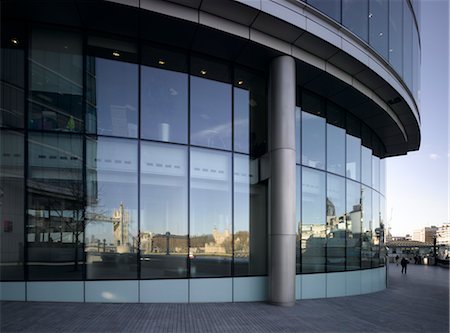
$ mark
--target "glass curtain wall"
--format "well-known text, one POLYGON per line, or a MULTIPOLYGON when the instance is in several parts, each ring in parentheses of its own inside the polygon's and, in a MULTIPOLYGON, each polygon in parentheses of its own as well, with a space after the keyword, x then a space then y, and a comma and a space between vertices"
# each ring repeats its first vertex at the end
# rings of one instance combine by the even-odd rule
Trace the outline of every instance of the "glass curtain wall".
POLYGON ((420 52, 419 29, 417 24, 420 20, 418 1, 400 0, 306 0, 307 4, 313 7, 332 19, 340 23, 369 45, 382 57, 387 61, 403 80, 417 101, 419 97, 420 67, 420 52))
POLYGON ((297 245, 297 273, 331 272, 378 267, 383 264, 384 238, 384 220, 385 162, 375 155, 382 147, 378 139, 366 125, 334 105, 309 92, 302 92, 301 108, 296 108, 296 140, 301 151, 296 153, 303 158, 297 160, 297 193, 296 214, 298 222, 297 245), (323 154, 327 172, 321 172, 321 164, 311 163, 312 158, 306 158, 314 146, 316 156, 323 154), (324 129, 324 143, 315 136, 311 128, 318 124, 324 124, 319 129, 324 129))

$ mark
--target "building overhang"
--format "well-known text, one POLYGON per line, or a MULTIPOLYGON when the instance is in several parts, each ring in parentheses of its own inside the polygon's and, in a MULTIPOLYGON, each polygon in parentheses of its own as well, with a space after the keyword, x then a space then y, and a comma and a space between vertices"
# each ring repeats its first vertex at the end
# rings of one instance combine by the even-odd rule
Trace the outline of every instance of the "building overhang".
POLYGON ((300 1, 292 0, 265 1, 199 0, 173 0, 169 1, 153 0, 127 0, 87 1, 83 0, 26 2, 27 6, 20 1, 3 1, 2 15, 11 18, 77 27, 89 30, 145 39, 215 56, 266 71, 270 60, 279 55, 288 54, 297 59, 298 84, 325 97, 352 113, 376 133, 386 149, 382 157, 400 155, 420 148, 420 118, 417 106, 410 92, 392 68, 366 44, 344 28, 300 1))

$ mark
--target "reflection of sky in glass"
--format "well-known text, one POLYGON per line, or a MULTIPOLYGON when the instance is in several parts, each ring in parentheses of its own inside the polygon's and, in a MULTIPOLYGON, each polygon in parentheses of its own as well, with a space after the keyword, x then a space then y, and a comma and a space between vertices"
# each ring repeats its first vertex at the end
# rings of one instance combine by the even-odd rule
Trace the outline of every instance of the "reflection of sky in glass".
POLYGON ((137 130, 138 80, 137 65, 124 62, 115 61, 106 59, 95 58, 95 84, 97 115, 97 133, 101 134, 122 136, 137 137, 137 130))
POLYGON ((229 153, 192 148, 191 151, 191 183, 190 214, 191 218, 190 223, 190 235, 200 235, 211 234, 214 229, 221 231, 228 230, 230 233, 232 229, 231 208, 231 157, 229 153))
POLYGON ((243 231, 249 231, 250 213, 250 181, 249 174, 250 170, 249 165, 250 160, 248 156, 244 155, 236 154, 234 156, 234 232, 243 231))
POLYGON ((325 119, 302 111, 302 163, 308 166, 323 169, 325 166, 325 119))
POLYGON ((346 154, 347 158, 346 165, 346 176, 349 178, 360 181, 361 156, 361 139, 355 137, 348 134, 346 136, 346 154))
POLYGON ((187 148, 173 145, 148 143, 142 142, 141 145, 141 233, 146 232, 151 232, 155 234, 164 234, 169 231, 172 235, 187 235, 187 216, 188 212, 187 205, 187 148))
POLYGON ((191 82, 191 144, 215 148, 231 150, 231 85, 229 84, 191 76, 190 78, 191 82))
POLYGON ((364 146, 362 146, 361 153, 361 160, 362 178, 361 180, 365 185, 372 186, 372 150, 364 146))
POLYGON ((141 133, 142 137, 155 140, 182 143, 187 143, 188 92, 188 75, 184 73, 143 66, 142 66, 141 73, 141 133))
MULTIPOLYGON (((87 214, 97 214, 103 216, 102 218, 111 218, 115 210, 119 209, 122 202, 125 210, 130 215, 129 228, 130 235, 137 237, 137 142, 129 140, 106 138, 100 138, 96 141, 87 141, 87 163, 88 199, 98 201, 87 206, 87 214)), ((113 242, 114 237, 112 223, 110 222, 95 222, 89 221, 86 228, 86 240, 89 242, 92 236, 102 240, 104 239, 108 242, 113 242)))
POLYGON ((335 173, 342 175, 345 175, 345 130, 341 128, 328 124, 327 125, 327 171, 335 173))
POLYGON ((309 224, 324 225, 326 221, 325 216, 325 173, 320 171, 303 167, 302 178, 302 221, 303 225, 309 224))
POLYGON ((247 90, 234 87, 234 150, 238 152, 249 153, 250 137, 250 123, 249 119, 250 115, 250 92, 247 90))

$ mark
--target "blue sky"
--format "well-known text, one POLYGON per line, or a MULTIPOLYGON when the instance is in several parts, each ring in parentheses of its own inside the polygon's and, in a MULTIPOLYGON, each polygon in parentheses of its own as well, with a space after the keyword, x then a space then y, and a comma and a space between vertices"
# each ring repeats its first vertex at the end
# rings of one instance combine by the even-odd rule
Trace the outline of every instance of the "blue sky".
POLYGON ((421 80, 420 104, 421 116, 421 131, 422 137, 420 150, 416 152, 411 152, 406 156, 395 157, 387 159, 387 220, 393 235, 403 235, 421 227, 433 225, 441 225, 449 220, 449 144, 450 140, 449 131, 449 97, 450 93, 449 82, 449 17, 450 12, 448 0, 422 0, 421 32, 422 65, 421 80))

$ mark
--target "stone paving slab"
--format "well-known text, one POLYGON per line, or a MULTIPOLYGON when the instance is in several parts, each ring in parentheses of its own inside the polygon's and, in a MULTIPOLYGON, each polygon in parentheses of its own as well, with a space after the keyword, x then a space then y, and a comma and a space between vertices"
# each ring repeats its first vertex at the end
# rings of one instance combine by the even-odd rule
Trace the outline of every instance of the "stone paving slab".
POLYGON ((1 302, 1 332, 178 332, 374 332, 449 332, 449 269, 438 267, 409 265, 407 275, 401 275, 399 266, 391 264, 389 268, 389 288, 377 293, 358 296, 298 301, 294 307, 288 308, 274 306, 264 303, 219 303, 197 304, 120 304, 74 303, 19 302, 1 302))

